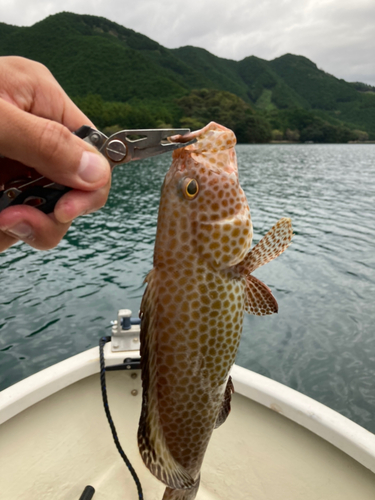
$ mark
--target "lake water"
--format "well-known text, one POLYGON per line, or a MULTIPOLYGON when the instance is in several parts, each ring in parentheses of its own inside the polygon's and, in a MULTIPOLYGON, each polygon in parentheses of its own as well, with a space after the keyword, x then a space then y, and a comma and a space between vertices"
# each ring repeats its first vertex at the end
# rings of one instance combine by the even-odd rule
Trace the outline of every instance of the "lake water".
MULTIPOLYGON (((254 273, 271 288, 279 302, 279 315, 260 318, 245 315, 244 328, 237 363, 285 384, 312 397, 375 432, 375 327, 375 145, 241 145, 237 149, 241 182, 249 202, 254 226, 254 242, 258 241, 281 216, 292 217, 295 236, 289 249, 279 258, 254 273)), ((170 163, 170 158, 166 155, 115 169, 109 203, 100 212, 78 219, 58 248, 48 252, 38 252, 24 245, 17 245, 0 255, 0 390, 43 368, 97 344, 100 336, 110 334, 109 325, 120 308, 129 308, 137 315, 143 290, 142 280, 151 267, 161 184, 170 163)))

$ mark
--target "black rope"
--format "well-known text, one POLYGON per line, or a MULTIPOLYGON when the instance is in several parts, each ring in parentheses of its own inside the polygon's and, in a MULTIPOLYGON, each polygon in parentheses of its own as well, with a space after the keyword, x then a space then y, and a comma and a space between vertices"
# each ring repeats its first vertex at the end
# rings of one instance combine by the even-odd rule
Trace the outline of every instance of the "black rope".
POLYGON ((100 376, 102 396, 104 408, 116 447, 124 461, 130 472, 135 482, 137 487, 139 500, 143 500, 143 494, 141 484, 138 477, 129 460, 123 450, 120 444, 114 423, 113 422, 109 408, 107 394, 105 375, 104 345, 111 340, 111 337, 107 336, 101 338, 99 342, 100 362, 100 376))

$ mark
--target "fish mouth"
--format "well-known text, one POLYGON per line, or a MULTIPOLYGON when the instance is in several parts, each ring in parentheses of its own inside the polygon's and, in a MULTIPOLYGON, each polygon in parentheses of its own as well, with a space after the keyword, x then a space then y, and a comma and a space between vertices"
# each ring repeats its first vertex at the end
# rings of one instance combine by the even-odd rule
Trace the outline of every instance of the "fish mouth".
POLYGON ((175 174, 176 172, 185 173, 189 172, 199 174, 203 176, 209 172, 209 175, 215 174, 220 175, 224 175, 226 180, 230 182, 237 182, 238 174, 236 155, 234 148, 210 149, 204 145, 200 149, 198 142, 183 148, 178 149, 173 152, 173 161, 170 170, 170 174, 175 174))
POLYGON ((186 143, 196 138, 196 142, 178 150, 174 151, 174 157, 179 156, 178 152, 187 151, 192 153, 204 155, 209 154, 215 154, 221 151, 229 150, 233 149, 236 143, 236 137, 232 130, 214 122, 211 122, 201 129, 189 133, 183 136, 181 135, 177 135, 170 138, 171 140, 186 143))
POLYGON ((171 138, 172 140, 184 143, 188 142, 194 139, 198 139, 195 143, 185 147, 190 151, 194 151, 198 153, 212 152, 216 152, 220 150, 229 149, 234 147, 236 143, 236 138, 234 133, 229 129, 215 122, 211 122, 200 130, 191 132, 183 136, 175 136, 171 138))
POLYGON ((236 143, 236 138, 233 132, 227 128, 212 121, 202 129, 190 133, 182 137, 182 141, 189 141, 193 139, 197 139, 196 143, 178 149, 173 152, 173 161, 165 180, 165 184, 169 184, 184 176, 197 180, 202 189, 205 185, 212 189, 215 183, 229 183, 230 186, 236 188, 238 183, 238 174, 236 156, 234 147, 236 143))

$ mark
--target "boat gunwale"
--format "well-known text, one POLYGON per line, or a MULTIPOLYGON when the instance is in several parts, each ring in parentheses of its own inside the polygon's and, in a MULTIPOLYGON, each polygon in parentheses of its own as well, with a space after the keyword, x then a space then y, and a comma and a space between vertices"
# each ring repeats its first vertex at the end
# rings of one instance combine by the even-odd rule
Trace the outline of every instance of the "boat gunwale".
MULTIPOLYGON (((234 364, 231 371, 236 393, 263 405, 305 428, 342 451, 370 470, 375 473, 375 435, 337 412, 307 396, 278 382, 234 364)), ((0 425, 40 401, 72 384, 92 375, 98 374, 100 370, 99 357, 99 349, 95 347, 60 362, 37 373, 19 382, 0 392, 0 425)), ((110 343, 105 346, 106 367, 122 363, 125 358, 139 358, 139 351, 112 352, 110 343)))

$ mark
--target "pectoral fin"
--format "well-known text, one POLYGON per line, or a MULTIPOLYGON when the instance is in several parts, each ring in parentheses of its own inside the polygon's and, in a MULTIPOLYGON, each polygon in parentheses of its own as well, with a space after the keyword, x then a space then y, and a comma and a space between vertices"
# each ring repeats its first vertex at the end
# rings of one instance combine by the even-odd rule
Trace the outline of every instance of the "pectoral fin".
POLYGON ((259 242, 246 256, 242 262, 238 266, 238 270, 242 273, 248 275, 261 266, 273 260, 286 250, 291 241, 293 234, 291 219, 287 218, 281 218, 272 228, 259 242))
POLYGON ((157 316, 155 312, 157 305, 157 297, 155 283, 155 272, 150 272, 146 279, 147 285, 141 304, 141 333, 140 337, 141 343, 141 371, 143 390, 142 408, 138 431, 138 444, 140 453, 145 464, 152 474, 169 487, 176 489, 185 489, 190 488, 196 483, 183 466, 177 462, 171 454, 167 445, 159 417, 157 386, 156 338, 157 328, 157 316))
POLYGON ((278 304, 270 289, 256 277, 250 275, 246 277, 245 311, 250 314, 261 316, 272 314, 278 312, 278 304))

